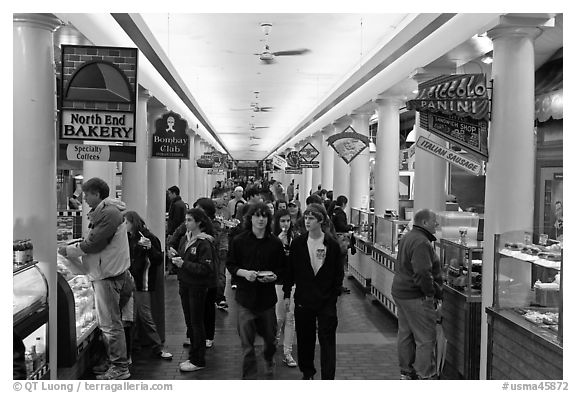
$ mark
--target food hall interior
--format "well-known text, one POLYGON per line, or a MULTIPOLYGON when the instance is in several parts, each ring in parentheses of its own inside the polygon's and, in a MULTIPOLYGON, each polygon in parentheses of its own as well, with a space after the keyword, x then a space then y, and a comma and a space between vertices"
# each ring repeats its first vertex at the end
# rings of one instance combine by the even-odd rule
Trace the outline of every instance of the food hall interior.
MULTIPOLYGON (((348 198, 346 212, 355 240, 355 254, 349 251, 345 282, 352 294, 339 297, 338 364, 336 379, 400 379, 396 353, 397 309, 391 291, 401 238, 412 226, 414 213, 425 208, 437 212, 439 226, 433 246, 441 262, 444 277, 442 329, 446 339, 442 380, 561 380, 570 377, 564 372, 563 129, 563 13, 199 13, 13 13, 13 118, 19 120, 13 134, 13 330, 26 348, 26 379, 90 379, 91 354, 100 339, 90 278, 69 270, 56 249, 87 235, 89 207, 82 196, 82 182, 97 176, 108 183, 112 195, 140 214, 165 248, 166 190, 176 184, 189 206, 200 197, 210 197, 217 182, 250 177, 297 185, 294 198, 304 211, 304 200, 319 187, 348 198), (185 149, 169 143, 155 148, 154 136, 169 129, 167 121, 172 116, 188 143, 185 149), (353 371, 344 366, 355 360, 349 353, 370 346, 369 334, 387 361, 368 353, 353 371), (443 105, 438 101, 458 92, 463 105, 443 105), (298 168, 287 164, 289 153, 298 151, 298 168), (99 124, 112 112, 114 125, 99 124), (110 56, 90 54, 103 48, 110 56), (365 321, 353 327, 346 319, 365 321)), ((176 278, 161 265, 151 308, 165 346, 183 361, 188 351, 181 346, 183 318, 178 307, 176 278)), ((240 344, 233 319, 234 295, 228 276, 227 296, 231 310, 217 315, 217 344, 211 351, 214 367, 228 367, 223 352, 227 348, 239 359, 240 344)), ((172 376, 178 362, 147 363, 134 354, 133 378, 156 379, 172 376)), ((177 374, 176 379, 240 379, 239 370, 209 371, 205 373, 177 374)), ((299 379, 298 371, 280 366, 279 379, 299 379)), ((222 219, 228 229, 236 223, 222 219)))

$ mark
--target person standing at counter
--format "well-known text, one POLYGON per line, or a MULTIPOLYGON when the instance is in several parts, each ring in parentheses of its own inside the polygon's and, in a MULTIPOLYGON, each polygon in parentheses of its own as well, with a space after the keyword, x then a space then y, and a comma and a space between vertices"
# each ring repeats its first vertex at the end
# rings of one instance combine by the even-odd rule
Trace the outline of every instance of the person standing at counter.
POLYGON ((92 178, 82 184, 85 200, 92 210, 87 214, 90 222, 88 234, 84 240, 73 245, 58 248, 58 252, 65 257, 82 257, 80 269, 86 272, 93 284, 96 310, 99 328, 102 332, 107 351, 107 355, 110 365, 105 372, 96 378, 103 380, 122 380, 130 377, 125 335, 121 315, 121 295, 127 291, 126 286, 134 284, 129 271, 130 259, 127 229, 121 210, 125 210, 125 204, 119 200, 109 198, 109 187, 106 182, 99 178, 92 178))
POLYGON ((398 255, 392 287, 392 295, 397 308, 398 320, 398 335, 397 342, 401 379, 437 379, 435 355, 437 307, 438 301, 442 296, 442 275, 440 262, 431 243, 436 240, 434 235, 438 226, 436 214, 428 209, 422 209, 415 214, 413 229, 400 239, 398 255))

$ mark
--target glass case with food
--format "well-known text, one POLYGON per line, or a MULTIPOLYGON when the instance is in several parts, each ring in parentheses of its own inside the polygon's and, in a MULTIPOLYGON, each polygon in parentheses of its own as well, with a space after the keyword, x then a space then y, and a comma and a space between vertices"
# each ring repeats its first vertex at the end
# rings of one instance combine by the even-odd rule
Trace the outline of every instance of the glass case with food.
POLYGON ((348 224, 352 225, 354 228, 355 235, 359 234, 360 218, 360 211, 362 211, 358 208, 351 208, 350 211, 350 216, 348 224))
POLYGON ((487 308, 489 327, 489 337, 488 361, 489 367, 488 376, 492 378, 523 379, 563 379, 563 281, 562 277, 563 253, 563 246, 560 242, 543 238, 530 231, 513 231, 494 236, 494 263, 493 306, 487 308), (525 359, 539 359, 543 362, 530 362, 525 359), (509 340, 510 332, 514 332, 514 340, 509 340), (509 357, 504 361, 504 353, 509 357))
POLYGON ((374 213, 370 212, 366 210, 359 210, 359 223, 357 231, 355 235, 365 242, 372 243, 373 241, 373 232, 375 217, 374 213))
POLYGON ((399 220, 392 217, 375 216, 374 242, 376 248, 380 248, 394 255, 396 255, 398 251, 398 243, 401 237, 408 229, 409 220, 399 220))
POLYGON ((455 290, 468 297, 481 299, 483 243, 475 240, 471 240, 463 242, 461 239, 440 239, 439 243, 441 263, 445 274, 446 285, 455 290))
POLYGON ((35 261, 13 267, 13 328, 14 336, 21 340, 24 345, 25 351, 26 379, 43 379, 48 377, 49 370, 48 366, 47 351, 48 301, 48 286, 45 277, 37 266, 36 261, 35 261))

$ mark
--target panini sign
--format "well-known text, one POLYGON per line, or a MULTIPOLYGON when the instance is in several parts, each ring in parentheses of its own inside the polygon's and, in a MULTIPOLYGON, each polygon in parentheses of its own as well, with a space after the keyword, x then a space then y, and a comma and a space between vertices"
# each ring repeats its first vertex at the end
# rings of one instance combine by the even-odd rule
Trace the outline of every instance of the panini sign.
POLYGON ((480 175, 482 172, 482 163, 469 158, 455 152, 422 136, 421 135, 416 144, 417 147, 441 158, 452 164, 457 166, 476 175, 480 175))

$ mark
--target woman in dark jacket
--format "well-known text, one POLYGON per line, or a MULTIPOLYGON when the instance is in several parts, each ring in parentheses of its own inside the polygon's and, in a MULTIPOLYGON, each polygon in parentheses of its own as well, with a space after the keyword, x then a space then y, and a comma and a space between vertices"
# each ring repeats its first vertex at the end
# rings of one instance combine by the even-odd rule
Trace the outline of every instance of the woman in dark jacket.
POLYGON ((172 359, 172 354, 163 350, 163 346, 151 313, 151 309, 150 292, 154 291, 157 271, 163 260, 163 255, 160 242, 158 238, 148 230, 142 218, 134 211, 127 211, 124 215, 127 225, 130 255, 130 272, 134 278, 136 288, 134 292, 134 318, 135 326, 134 337, 138 333, 145 335, 152 344, 152 349, 154 356, 167 360, 172 359))
POLYGON ((178 249, 178 256, 171 259, 178 269, 179 290, 187 329, 187 336, 190 340, 189 359, 179 365, 180 370, 185 372, 196 371, 205 368, 206 334, 204 324, 205 302, 208 288, 215 287, 216 273, 214 264, 217 257, 215 251, 213 226, 211 220, 201 208, 194 208, 187 211, 185 218, 186 234, 182 237, 178 249))

